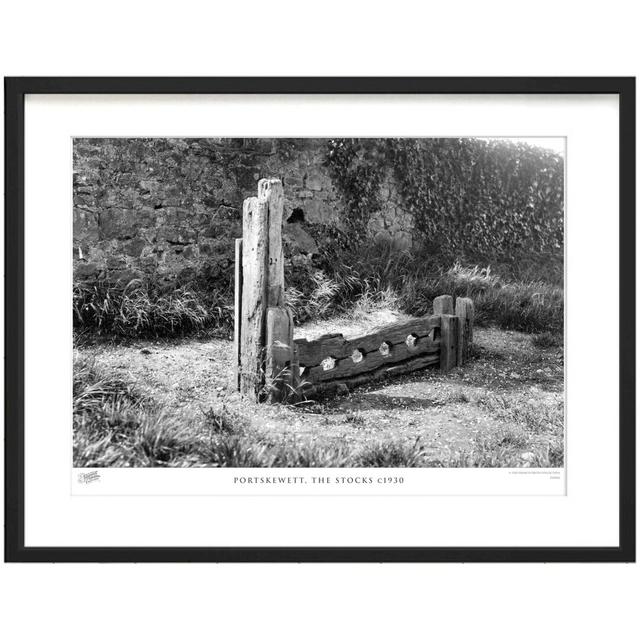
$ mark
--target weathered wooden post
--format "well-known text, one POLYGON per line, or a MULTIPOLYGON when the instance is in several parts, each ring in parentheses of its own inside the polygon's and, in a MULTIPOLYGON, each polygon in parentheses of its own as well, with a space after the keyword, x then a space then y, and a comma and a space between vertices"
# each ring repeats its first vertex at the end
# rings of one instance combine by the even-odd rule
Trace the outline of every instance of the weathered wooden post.
POLYGON ((242 314, 241 316, 242 300, 242 246, 243 242, 242 238, 235 239, 235 258, 234 281, 235 285, 234 290, 234 352, 235 356, 234 367, 234 385, 236 390, 240 390, 240 364, 241 344, 240 339, 242 314))
POLYGON ((459 339, 457 359, 458 366, 460 366, 469 359, 471 344, 473 339, 474 305, 470 298, 457 297, 456 301, 455 310, 455 314, 459 319, 459 339))
POLYGON ((459 319, 456 315, 445 314, 441 316, 441 323, 440 362, 440 369, 445 372, 450 371, 457 363, 457 358, 459 335, 459 319))
POLYGON ((448 295, 443 295, 436 297, 433 301, 433 315, 441 315, 446 314, 451 315, 454 313, 453 302, 452 296, 448 295))
POLYGON ((457 364, 458 322, 456 316, 453 315, 453 300, 451 295, 441 295, 433 299, 433 314, 441 316, 441 321, 440 334, 441 338, 440 351, 440 367, 442 371, 449 371, 457 364))
POLYGON ((260 201, 256 196, 245 200, 243 206, 242 275, 241 309, 239 338, 240 352, 240 392, 244 395, 256 399, 262 382, 262 365, 264 342, 264 318, 266 310, 266 264, 268 257, 268 205, 266 201, 260 201))
POLYGON ((268 400, 272 402, 285 400, 287 395, 287 385, 291 385, 293 364, 293 320, 291 312, 283 306, 279 307, 272 306, 267 309, 267 330, 266 337, 267 353, 265 367, 265 389, 268 400))
POLYGON ((281 398, 288 373, 291 369, 293 340, 292 335, 293 322, 291 314, 284 306, 284 267, 282 243, 282 222, 284 198, 282 184, 278 179, 261 179, 258 184, 258 196, 245 199, 243 207, 243 240, 236 243, 237 253, 241 249, 241 268, 236 264, 236 334, 238 368, 237 383, 241 394, 256 401, 268 397, 273 400, 281 398))

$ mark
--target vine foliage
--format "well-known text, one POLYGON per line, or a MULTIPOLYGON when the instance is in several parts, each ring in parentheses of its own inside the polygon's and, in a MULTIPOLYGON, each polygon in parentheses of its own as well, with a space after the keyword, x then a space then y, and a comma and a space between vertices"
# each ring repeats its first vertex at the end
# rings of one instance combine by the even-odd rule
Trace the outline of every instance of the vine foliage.
POLYGON ((384 139, 331 139, 328 144, 326 162, 335 183, 343 196, 348 214, 344 226, 352 231, 365 231, 370 216, 382 207, 380 186, 392 176, 399 187, 403 208, 412 215, 414 244, 444 258, 494 260, 508 263, 523 255, 534 256, 562 255, 563 242, 564 161, 562 157, 550 151, 526 144, 473 138, 388 138, 384 139))

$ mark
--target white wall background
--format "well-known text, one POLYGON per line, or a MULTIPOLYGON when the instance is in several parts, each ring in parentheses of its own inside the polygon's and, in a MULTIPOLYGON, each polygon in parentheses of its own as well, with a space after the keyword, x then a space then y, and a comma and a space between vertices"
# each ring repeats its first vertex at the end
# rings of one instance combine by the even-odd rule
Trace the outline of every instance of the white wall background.
MULTIPOLYGON (((573 3, 544 0, 517 5, 512 2, 349 2, 328 0, 322 3, 280 2, 176 2, 28 2, 7 2, 1 11, 0 61, 5 75, 637 75, 640 68, 633 3, 621 1, 573 3)), ((499 639, 632 637, 639 624, 640 569, 636 566, 580 565, 352 565, 344 566, 86 565, 0 566, 0 623, 9 638, 186 638, 197 637, 264 638, 466 637, 499 639)))

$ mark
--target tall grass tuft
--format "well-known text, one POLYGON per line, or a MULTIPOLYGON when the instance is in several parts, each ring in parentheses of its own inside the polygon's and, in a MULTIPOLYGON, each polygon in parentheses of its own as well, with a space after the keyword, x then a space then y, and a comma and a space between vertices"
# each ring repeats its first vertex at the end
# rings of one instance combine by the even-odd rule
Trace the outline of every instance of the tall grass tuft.
POLYGON ((99 467, 191 466, 215 463, 212 452, 243 432, 245 425, 243 419, 222 406, 204 411, 202 421, 192 416, 183 418, 167 414, 163 407, 141 393, 134 383, 119 378, 97 366, 90 358, 76 355, 74 363, 73 440, 73 459, 75 467, 99 467))
POLYGON ((403 300, 408 312, 418 314, 430 313, 433 298, 438 295, 448 294, 454 297, 462 296, 471 298, 474 303, 477 323, 481 325, 493 324, 504 329, 511 329, 534 333, 561 333, 563 328, 564 306, 564 293, 562 287, 542 282, 510 282, 492 274, 489 267, 482 269, 477 267, 466 268, 457 263, 452 268, 440 275, 432 278, 420 278, 414 277, 407 280, 403 294, 403 300))
POLYGON ((137 279, 123 287, 103 281, 75 283, 73 290, 74 325, 77 329, 92 331, 102 335, 126 337, 157 337, 183 335, 208 328, 230 331, 233 323, 233 309, 215 294, 204 295, 187 287, 164 291, 152 283, 137 279))
POLYGON ((301 323, 308 320, 321 319, 338 310, 339 304, 337 299, 340 291, 340 284, 327 276, 323 271, 319 270, 310 274, 304 290, 293 287, 287 287, 285 295, 285 300, 287 305, 292 312, 296 322, 301 323))
POLYGON ((418 253, 400 252, 388 247, 380 247, 375 250, 365 248, 348 258, 337 253, 324 262, 325 274, 333 283, 331 302, 337 313, 352 308, 357 300, 363 301, 373 296, 386 296, 396 304, 398 309, 412 315, 424 315, 432 312, 432 302, 435 297, 444 294, 468 297, 474 301, 477 323, 481 325, 492 324, 504 329, 512 329, 526 332, 560 334, 563 328, 564 294, 562 286, 548 282, 514 280, 493 272, 491 267, 465 266, 458 262, 444 271, 428 257, 418 253))
POLYGON ((354 466, 363 467, 412 467, 427 466, 428 462, 425 449, 418 439, 414 442, 384 441, 369 445, 355 456, 354 466))

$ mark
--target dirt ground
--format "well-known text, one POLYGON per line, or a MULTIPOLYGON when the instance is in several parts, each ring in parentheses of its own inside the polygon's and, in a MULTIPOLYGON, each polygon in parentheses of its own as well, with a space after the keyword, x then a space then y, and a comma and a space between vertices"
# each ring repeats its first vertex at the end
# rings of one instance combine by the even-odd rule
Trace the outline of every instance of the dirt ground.
MULTIPOLYGON (((219 339, 202 340, 140 341, 125 346, 97 343, 81 347, 82 354, 95 358, 96 364, 135 384, 138 389, 158 402, 166 413, 192 420, 221 405, 243 416, 255 431, 280 442, 358 448, 374 443, 419 441, 427 456, 444 460, 478 448, 478 442, 489 439, 514 445, 523 466, 542 449, 549 449, 563 419, 563 355, 561 347, 540 348, 533 345, 531 336, 517 332, 486 328, 475 328, 475 357, 464 366, 445 374, 434 368, 352 390, 350 394, 300 406, 256 405, 243 400, 232 387, 233 342, 219 339)), ((400 317, 389 317, 390 312, 380 312, 359 320, 357 326, 338 320, 313 324, 296 331, 296 337, 314 337, 322 333, 341 331, 347 335, 369 332, 377 326, 400 317)))

